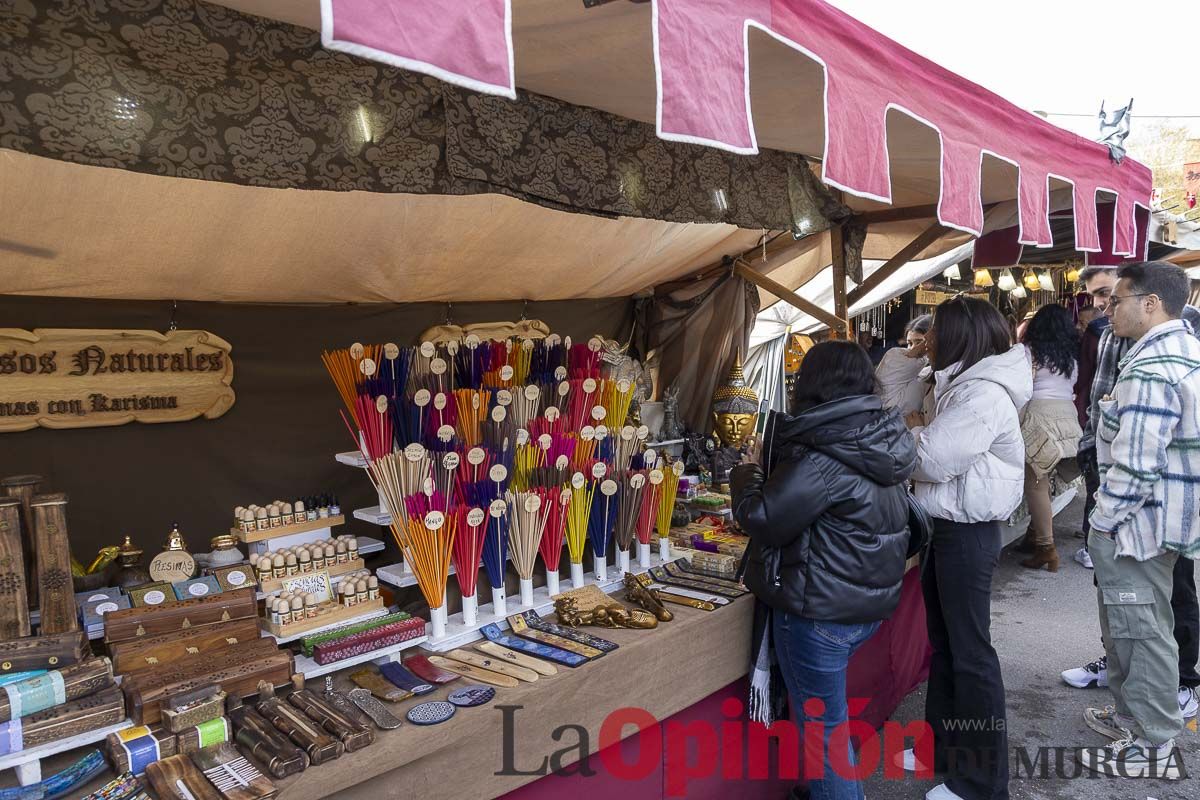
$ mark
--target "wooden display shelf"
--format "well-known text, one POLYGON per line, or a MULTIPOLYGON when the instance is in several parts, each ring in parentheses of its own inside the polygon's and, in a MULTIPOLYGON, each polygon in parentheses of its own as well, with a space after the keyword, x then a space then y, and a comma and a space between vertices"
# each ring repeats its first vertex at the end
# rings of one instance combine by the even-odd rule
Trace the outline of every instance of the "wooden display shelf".
POLYGON ((230 533, 244 543, 253 543, 270 540, 342 525, 345 521, 344 515, 337 515, 310 521, 249 532, 244 532, 239 528, 235 527, 230 529, 230 533))
POLYGON ((380 596, 374 600, 347 606, 334 602, 324 604, 317 616, 284 625, 274 625, 265 619, 258 620, 262 629, 282 643, 322 629, 352 622, 364 617, 374 616, 386 612, 386 605, 380 596))
POLYGON ((118 723, 5 755, 0 758, 0 770, 14 768, 20 786, 27 786, 40 782, 42 778, 41 761, 54 755, 104 741, 108 735, 133 726, 133 722, 127 719, 118 723))
POLYGON ((282 583, 289 578, 322 571, 328 572, 332 583, 337 581, 336 579, 351 572, 365 569, 365 561, 361 558, 357 558, 350 561, 330 567, 324 567, 320 570, 311 570, 307 572, 300 572, 295 575, 282 578, 271 578, 260 583, 259 590, 262 595, 271 595, 282 591, 282 583))

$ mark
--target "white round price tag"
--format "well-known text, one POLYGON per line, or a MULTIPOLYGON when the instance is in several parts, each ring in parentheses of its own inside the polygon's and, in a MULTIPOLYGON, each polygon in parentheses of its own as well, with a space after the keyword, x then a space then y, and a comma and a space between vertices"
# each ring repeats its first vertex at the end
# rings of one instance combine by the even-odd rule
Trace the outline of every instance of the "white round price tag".
POLYGON ((642 474, 638 473, 630 476, 630 487, 636 490, 641 489, 645 486, 646 480, 646 476, 642 474))
POLYGON ((492 501, 489 507, 489 512, 492 517, 497 518, 503 517, 507 511, 507 505, 504 499, 497 499, 492 501))
POLYGON ((480 508, 472 508, 467 515, 467 522, 470 527, 475 528, 479 527, 485 521, 485 512, 480 508))
POLYGON ((649 472, 649 479, 651 484, 656 486, 661 484, 665 478, 663 471, 660 469, 654 469, 649 472))
POLYGON ((434 396, 433 401, 434 408, 439 411, 443 411, 446 407, 449 399, 445 393, 439 392, 434 396))
POLYGON ((540 399, 540 390, 538 386, 530 384, 524 388, 524 396, 526 400, 532 402, 540 399))
POLYGON ((377 370, 377 366, 374 360, 369 358, 364 358, 360 363, 360 370, 365 376, 370 377, 374 375, 377 370))
POLYGON ((395 343, 386 343, 384 347, 384 354, 387 359, 392 360, 396 359, 399 355, 400 349, 395 343))
POLYGON ((602 482, 600 487, 602 494, 609 497, 614 496, 617 492, 619 487, 617 483, 611 479, 607 479, 602 482))
POLYGON ((583 381, 582 387, 585 393, 590 394, 594 393, 597 389, 598 385, 596 379, 588 378, 583 381))
POLYGON ((427 529, 432 530, 440 530, 443 526, 445 522, 445 518, 444 513, 434 510, 427 513, 424 518, 424 524, 427 529))
POLYGON ((426 341, 421 344, 419 350, 422 356, 428 359, 433 358, 436 352, 436 348, 433 342, 426 341))
POLYGON ((365 351, 365 346, 357 341, 350 346, 349 351, 351 357, 357 360, 362 358, 365 351))
POLYGON ((404 451, 405 458, 410 462, 414 463, 420 461, 425 455, 425 450, 424 446, 418 443, 414 443, 407 446, 404 451))
POLYGON ((524 505, 524 510, 528 513, 536 513, 541 507, 541 500, 539 496, 535 494, 532 494, 525 497, 523 505, 524 505))
POLYGON ((502 464, 494 464, 489 471, 489 476, 490 480, 496 483, 502 483, 507 478, 508 474, 506 467, 502 464))
POLYGON ((414 393, 413 401, 415 405, 421 408, 428 406, 432 398, 431 392, 427 389, 420 389, 414 393))
POLYGON ((575 472, 571 479, 571 485, 575 490, 582 490, 586 483, 585 475, 581 472, 575 472))
POLYGON ((468 451, 467 456, 468 463, 473 466, 480 466, 486 459, 486 453, 483 448, 475 447, 468 451))
POLYGON ((607 473, 607 465, 603 462, 598 462, 592 466, 592 474, 595 479, 603 478, 607 473))
POLYGON ((496 400, 498 405, 504 407, 511 405, 513 398, 512 392, 506 389, 500 389, 496 395, 496 400))
POLYGON ((449 471, 456 470, 460 465, 460 457, 458 453, 452 451, 444 454, 442 460, 443 468, 449 471))

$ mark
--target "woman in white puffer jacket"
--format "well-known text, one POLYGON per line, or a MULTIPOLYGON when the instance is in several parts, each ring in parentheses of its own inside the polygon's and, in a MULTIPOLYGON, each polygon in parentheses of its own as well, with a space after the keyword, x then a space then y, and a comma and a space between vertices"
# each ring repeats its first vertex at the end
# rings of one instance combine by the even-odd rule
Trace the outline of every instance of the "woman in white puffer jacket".
POLYGON ((921 573, 932 652, 925 716, 934 734, 934 769, 947 773, 947 782, 927 793, 928 800, 994 800, 1007 797, 1008 766, 1004 689, 998 660, 990 638, 991 583, 1001 548, 1001 525, 1021 502, 1024 482, 1024 445, 1018 412, 1031 398, 1033 373, 1022 346, 1012 346, 1010 327, 995 308, 983 300, 959 297, 938 305, 928 343, 934 382, 934 416, 925 425, 918 411, 908 417, 917 441, 917 464, 913 476, 915 499, 933 518, 933 534, 921 573), (970 754, 969 758, 947 759, 951 753, 970 754))

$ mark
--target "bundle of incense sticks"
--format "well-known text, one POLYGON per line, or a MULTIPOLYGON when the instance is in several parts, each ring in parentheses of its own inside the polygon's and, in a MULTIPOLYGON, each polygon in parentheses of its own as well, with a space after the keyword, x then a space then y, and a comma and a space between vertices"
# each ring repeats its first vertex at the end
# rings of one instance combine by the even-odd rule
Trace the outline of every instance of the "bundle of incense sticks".
POLYGON ((471 447, 465 454, 465 464, 461 480, 465 484, 474 484, 486 479, 494 462, 492 455, 482 447, 471 447))
POLYGON ((559 593, 559 573, 561 558, 572 496, 572 491, 568 488, 554 488, 542 487, 534 490, 541 499, 543 505, 548 511, 545 526, 538 549, 546 568, 547 588, 549 595, 553 597, 559 593))
POLYGON ((618 430, 625 425, 633 394, 634 388, 631 382, 623 380, 605 380, 603 390, 603 405, 606 410, 606 421, 614 430, 618 430))
POLYGON ((456 518, 437 511, 431 511, 421 518, 410 516, 406 526, 399 525, 394 518, 391 526, 393 534, 406 562, 410 564, 422 594, 430 607, 432 634, 434 638, 444 637, 447 618, 445 596, 454 541, 456 537, 456 518))
POLYGON ((558 406, 548 405, 537 419, 530 421, 528 428, 532 437, 537 437, 548 434, 554 436, 568 436, 567 423, 558 406))
POLYGON ((449 506, 455 505, 462 502, 461 483, 460 475, 465 469, 462 462, 462 454, 455 450, 450 450, 431 459, 433 484, 435 489, 445 497, 449 506))
POLYGON ((458 417, 457 398, 452 392, 439 392, 433 395, 430 408, 425 416, 425 428, 422 434, 423 440, 432 449, 446 450, 453 449, 453 443, 457 433, 457 421, 458 417))
POLYGON ((528 428, 531 421, 537 418, 542 398, 542 394, 539 386, 533 384, 518 387, 513 393, 514 397, 512 408, 512 414, 514 425, 519 428, 528 428))
POLYGON ((641 445, 643 440, 639 436, 639 429, 626 425, 621 428, 616 436, 612 437, 614 446, 612 460, 612 465, 615 470, 623 472, 630 469, 634 456, 641 445))
POLYGON ((597 446, 595 429, 589 425, 585 425, 578 433, 577 440, 571 460, 572 467, 577 471, 584 471, 587 465, 595 461, 597 446))
POLYGON ((594 571, 598 582, 607 581, 607 554, 608 546, 611 541, 618 514, 618 502, 616 496, 619 490, 618 482, 610 478, 600 481, 598 491, 594 492, 591 512, 588 525, 588 532, 594 558, 594 571))
POLYGON ((452 554, 456 577, 463 600, 463 622, 467 625, 474 625, 477 621, 478 598, 477 593, 477 581, 488 527, 486 513, 482 508, 461 505, 454 508, 451 512, 456 518, 457 533, 452 554))
POLYGON ((526 383, 529 375, 534 344, 532 340, 523 339, 518 346, 512 349, 511 356, 511 362, 514 372, 512 380, 513 384, 518 387, 526 383))
POLYGON ((459 389, 454 392, 457 412, 456 429, 458 437, 465 447, 477 447, 481 441, 481 423, 488 412, 492 394, 489 390, 459 389))
POLYGON ((566 536, 572 583, 575 588, 583 586, 583 558, 596 483, 587 481, 582 472, 576 472, 571 478, 571 489, 572 495, 569 503, 566 536))
POLYGON ((511 487, 519 491, 527 491, 532 485, 532 476, 536 470, 544 466, 545 451, 536 444, 531 443, 517 446, 514 457, 514 468, 511 487))
POLYGON ((568 424, 571 430, 579 431, 587 424, 599 399, 600 382, 592 377, 572 379, 570 383, 570 389, 568 411, 568 424))
POLYGON ((506 500, 497 498, 488 505, 487 528, 482 556, 483 561, 492 590, 493 614, 501 617, 506 616, 506 600, 504 580, 505 567, 509 550, 509 524, 506 500))
POLYGON ((515 428, 505 406, 497 405, 491 409, 487 419, 481 423, 481 433, 483 445, 494 452, 510 447, 515 438, 515 428))
POLYGON ((509 516, 509 541, 511 558, 519 579, 521 606, 528 607, 533 606, 533 576, 540 545, 551 508, 543 504, 541 496, 534 492, 509 492, 506 498, 509 516))
POLYGON ((486 360, 488 353, 486 348, 481 347, 477 338, 469 337, 455 355, 457 389, 477 390, 481 388, 484 375, 487 369, 486 360))
POLYGON ((647 476, 641 472, 627 472, 622 474, 619 482, 618 505, 618 517, 615 530, 617 553, 617 572, 623 574, 630 571, 630 552, 636 533, 638 519, 642 505, 642 498, 647 482, 647 476))
POLYGON ((589 378, 598 378, 600 374, 600 343, 598 339, 594 339, 589 342, 571 345, 569 349, 569 375, 574 379, 589 378))
POLYGON ((570 476, 570 464, 567 455, 560 455, 554 464, 537 468, 530 473, 530 486, 534 488, 555 489, 562 488, 567 482, 570 476))
POLYGON ((368 459, 375 459, 392 452, 394 443, 392 418, 388 410, 390 403, 385 394, 374 397, 359 395, 356 399, 355 419, 359 428, 360 448, 368 459))
POLYGON ((669 537, 680 475, 682 475, 684 466, 682 461, 676 461, 663 470, 664 478, 660 492, 657 516, 657 528, 659 536, 660 555, 665 561, 669 556, 669 537))
POLYGON ((644 491, 637 524, 637 536, 639 544, 639 566, 643 569, 650 569, 650 553, 651 541, 659 508, 659 499, 664 479, 663 469, 651 469, 648 473, 648 485, 644 491))

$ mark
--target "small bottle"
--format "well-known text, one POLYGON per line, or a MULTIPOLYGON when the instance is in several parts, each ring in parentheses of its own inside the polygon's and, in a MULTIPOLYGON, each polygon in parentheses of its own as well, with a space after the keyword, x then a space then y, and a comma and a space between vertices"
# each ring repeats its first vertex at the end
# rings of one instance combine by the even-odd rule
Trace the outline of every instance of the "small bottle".
POLYGON ((368 594, 368 600, 376 600, 380 597, 378 578, 373 575, 367 578, 368 594))
POLYGON ((273 505, 269 508, 268 512, 269 528, 277 528, 282 526, 282 515, 279 506, 273 505))
POLYGON ((336 559, 338 564, 343 564, 349 561, 348 549, 345 542, 339 542, 336 547, 336 559))
POLYGON ((358 543, 356 537, 349 537, 346 542, 348 553, 348 560, 354 562, 359 558, 358 551, 358 543))
POLYGON ((277 626, 281 624, 279 609, 277 600, 273 599, 268 602, 269 615, 269 620, 270 624, 277 626))
POLYGON ((302 573, 309 573, 313 570, 311 554, 309 550, 305 549, 301 549, 298 556, 299 570, 302 573))
POLYGON ((316 506, 316 502, 314 498, 310 497, 306 502, 307 516, 307 521, 314 521, 318 519, 319 514, 316 506))
POLYGON ((335 494, 331 499, 329 510, 330 515, 335 517, 341 515, 341 509, 335 494))
POLYGON ((328 544, 324 546, 325 566, 326 569, 331 569, 337 562, 336 550, 332 544, 328 544))
POLYGON ((286 576, 286 562, 284 556, 281 554, 275 554, 272 559, 272 573, 274 578, 282 578, 286 576))
POLYGON ((304 613, 306 619, 314 618, 317 614, 317 609, 314 595, 310 594, 306 594, 303 599, 304 613))
POLYGON ((293 504, 293 508, 294 518, 296 523, 301 523, 307 520, 307 514, 303 500, 296 500, 293 504))
POLYGON ((294 622, 301 621, 305 616, 303 597, 296 596, 291 599, 290 603, 292 618, 294 622))
POLYGON ((255 516, 256 530, 261 531, 267 530, 270 525, 267 510, 260 507, 255 510, 255 516))
POLYGON ((255 515, 253 511, 249 509, 244 509, 241 516, 240 525, 242 532, 249 533, 256 530, 256 526, 255 515))
POLYGON ((281 626, 290 623, 290 608, 284 600, 278 598, 273 601, 273 617, 275 624, 281 626))
POLYGON ((295 518, 292 504, 288 503, 284 503, 282 506, 282 511, 283 525, 291 525, 295 523, 295 518))
POLYGON ((285 565, 285 574, 288 576, 292 576, 299 573, 299 569, 297 555, 290 553, 286 556, 285 565))
POLYGON ((347 591, 347 586, 345 581, 338 583, 337 590, 340 604, 347 607, 352 605, 349 595, 347 591))
POLYGON ((273 577, 272 562, 270 558, 264 555, 257 558, 255 565, 257 580, 261 584, 273 577))
POLYGON ((319 571, 326 568, 324 554, 324 549, 319 545, 314 545, 310 551, 313 571, 319 571))
POLYGON ((367 582, 361 579, 356 582, 356 599, 357 603, 362 604, 368 602, 368 589, 367 582))
POLYGON ((330 517, 330 511, 328 502, 324 495, 319 501, 318 512, 318 517, 324 519, 330 517))
POLYGON ((243 512, 245 511, 245 507, 239 505, 235 507, 233 514, 235 526, 240 526, 243 512))

